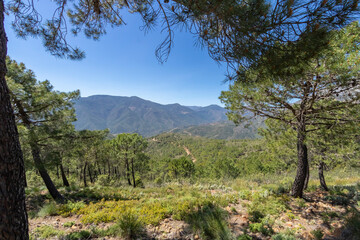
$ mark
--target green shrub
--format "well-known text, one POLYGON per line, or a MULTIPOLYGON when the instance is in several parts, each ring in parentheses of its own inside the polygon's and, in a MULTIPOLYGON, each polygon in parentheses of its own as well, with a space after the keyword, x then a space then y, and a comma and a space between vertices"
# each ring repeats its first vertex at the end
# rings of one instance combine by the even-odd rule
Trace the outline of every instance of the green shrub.
POLYGON ((44 205, 40 210, 37 215, 40 217, 50 216, 54 216, 57 215, 58 209, 55 203, 54 202, 50 202, 50 203, 44 205))
POLYGON ((320 240, 323 239, 324 234, 323 234, 322 230, 319 229, 311 231, 311 233, 314 237, 316 240, 320 240))
POLYGON ((238 235, 237 240, 252 240, 252 237, 247 234, 243 234, 239 236, 238 235))
POLYGON ((216 206, 210 203, 208 203, 202 207, 202 208, 195 212, 190 213, 187 217, 186 220, 192 227, 195 232, 199 233, 202 239, 207 240, 207 239, 212 240, 223 240, 232 239, 230 231, 228 228, 227 223, 225 219, 227 216, 227 212, 216 206))
POLYGON ((141 178, 137 176, 135 179, 136 187, 143 188, 145 187, 143 181, 142 183, 142 179, 141 178))
POLYGON ((108 175, 103 174, 101 175, 100 175, 97 177, 96 184, 102 186, 108 186, 109 184, 109 179, 108 175))
POLYGON ((34 229, 34 236, 33 234, 34 239, 48 239, 52 237, 58 236, 59 237, 64 236, 65 233, 62 231, 55 229, 53 226, 45 225, 44 226, 38 227, 34 229))
POLYGON ((83 230, 79 232, 73 232, 69 234, 64 238, 67 240, 85 240, 90 238, 92 234, 89 231, 83 230))
POLYGON ((62 204, 58 209, 58 214, 63 215, 61 216, 67 217, 73 214, 75 214, 81 209, 85 207, 86 205, 85 203, 81 201, 77 202, 68 201, 66 204, 62 204))
POLYGON ((353 239, 360 239, 360 213, 355 210, 353 210, 350 214, 350 218, 349 216, 346 220, 346 226, 351 230, 353 237, 353 239))
POLYGON ((109 231, 110 234, 115 235, 119 235, 124 238, 127 239, 135 239, 141 235, 143 233, 144 227, 143 223, 139 220, 138 216, 136 215, 132 212, 128 211, 123 214, 118 221, 109 231))
POLYGON ((275 240, 296 240, 296 238, 292 235, 291 235, 284 233, 279 233, 277 234, 271 237, 273 238, 270 239, 275 240))
POLYGON ((68 221, 70 222, 66 222, 62 225, 65 227, 71 227, 76 224, 75 223, 74 221, 68 221))

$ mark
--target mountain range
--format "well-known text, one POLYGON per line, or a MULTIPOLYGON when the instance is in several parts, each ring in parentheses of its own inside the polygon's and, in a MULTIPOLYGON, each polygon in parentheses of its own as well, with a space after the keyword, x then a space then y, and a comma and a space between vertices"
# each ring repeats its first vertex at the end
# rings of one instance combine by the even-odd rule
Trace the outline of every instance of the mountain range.
POLYGON ((77 117, 75 124, 76 129, 80 130, 84 129, 97 130, 109 128, 111 133, 115 134, 124 132, 133 133, 138 133, 147 137, 151 136, 177 128, 181 128, 224 121, 227 119, 225 109, 217 105, 212 105, 204 107, 187 106, 183 106, 179 104, 173 104, 163 105, 136 97, 128 97, 101 95, 93 95, 95 96, 84 97, 75 102, 75 109, 77 117))

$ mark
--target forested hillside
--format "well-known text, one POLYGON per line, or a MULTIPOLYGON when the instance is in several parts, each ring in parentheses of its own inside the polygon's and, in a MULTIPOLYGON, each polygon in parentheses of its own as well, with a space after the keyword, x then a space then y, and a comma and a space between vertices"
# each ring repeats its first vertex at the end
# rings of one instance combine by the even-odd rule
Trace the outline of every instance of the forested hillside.
POLYGON ((214 139, 252 139, 259 138, 258 129, 265 126, 263 118, 257 118, 250 121, 236 125, 233 122, 227 121, 218 122, 187 127, 181 128, 177 128, 170 131, 176 133, 186 134, 190 136, 197 136, 209 138, 214 139))
POLYGON ((142 99, 138 97, 123 97, 113 96, 97 95, 79 99, 75 103, 75 107, 77 118, 75 125, 76 129, 81 130, 85 129, 92 130, 102 130, 108 128, 111 133, 138 133, 144 136, 152 136, 175 128, 193 125, 197 125, 222 121, 226 119, 226 110, 216 105, 212 105, 205 107, 200 107, 194 108, 183 106, 176 104, 163 105, 142 99))

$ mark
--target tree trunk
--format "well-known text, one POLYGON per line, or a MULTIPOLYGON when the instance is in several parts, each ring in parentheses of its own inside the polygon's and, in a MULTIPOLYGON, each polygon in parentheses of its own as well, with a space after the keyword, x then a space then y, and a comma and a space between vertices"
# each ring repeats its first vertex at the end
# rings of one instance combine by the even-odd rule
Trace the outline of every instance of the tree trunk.
POLYGON ((60 162, 60 170, 63 183, 64 186, 68 187, 70 186, 66 176, 65 173, 64 169, 63 168, 62 162, 60 162))
POLYGON ((33 158, 35 165, 35 166, 38 170, 50 194, 56 202, 64 202, 64 198, 63 197, 58 191, 44 166, 40 156, 40 151, 35 141, 33 140, 32 140, 30 145, 33 158))
POLYGON ((86 171, 87 163, 86 161, 83 169, 83 177, 84 187, 87 187, 86 176, 86 171))
POLYGON ((7 40, 4 25, 4 1, 0 0, 0 239, 6 239, 10 240, 21 239, 29 239, 28 230, 28 220, 25 202, 25 191, 26 181, 23 157, 21 149, 13 110, 11 105, 8 88, 5 80, 6 68, 7 40))
POLYGON ((301 116, 300 119, 298 126, 297 132, 297 143, 298 161, 296 177, 292 187, 291 194, 294 197, 302 197, 303 195, 303 191, 307 173, 308 163, 308 158, 307 147, 305 143, 306 132, 305 117, 306 116, 301 116))
POLYGON ((56 165, 56 175, 58 179, 60 177, 59 172, 59 165, 56 165))
POLYGON ((134 168, 133 159, 131 161, 132 174, 133 182, 133 187, 135 188, 136 187, 135 176, 135 172, 134 168))
POLYGON ((92 182, 93 184, 93 177, 91 173, 91 169, 89 164, 88 169, 88 171, 91 184, 92 182))
POLYGON ((110 161, 108 161, 108 176, 109 180, 111 176, 111 172, 110 161))
POLYGON ((306 190, 308 188, 308 184, 310 176, 309 165, 310 165, 309 162, 306 170, 306 176, 303 190, 306 190))
POLYGON ((129 163, 126 155, 125 158, 126 171, 126 175, 128 182, 129 185, 132 186, 130 178, 130 170, 129 163))
POLYGON ((325 163, 321 161, 318 166, 318 171, 320 183, 322 189, 326 191, 330 191, 329 190, 326 184, 323 172, 325 164, 325 163))

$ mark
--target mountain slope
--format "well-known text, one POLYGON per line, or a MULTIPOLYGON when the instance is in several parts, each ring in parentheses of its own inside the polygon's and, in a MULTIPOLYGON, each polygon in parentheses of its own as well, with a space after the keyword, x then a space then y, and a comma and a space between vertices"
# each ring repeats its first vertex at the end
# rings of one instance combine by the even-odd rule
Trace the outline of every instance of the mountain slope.
POLYGON ((216 139, 254 139, 259 137, 257 132, 258 128, 265 127, 264 121, 261 117, 256 119, 253 119, 251 123, 244 123, 237 126, 232 122, 228 121, 224 121, 187 127, 182 128, 178 128, 171 130, 171 132, 184 134, 192 136, 196 136, 209 138, 216 139))
POLYGON ((75 104, 75 108, 78 120, 74 123, 77 130, 85 129, 94 130, 109 128, 111 133, 134 132, 147 136, 152 136, 176 128, 222 121, 226 119, 226 110, 216 105, 212 105, 205 107, 197 107, 194 109, 176 104, 163 105, 142 99, 138 97, 125 97, 101 95, 95 95, 90 97, 80 98, 75 104))

